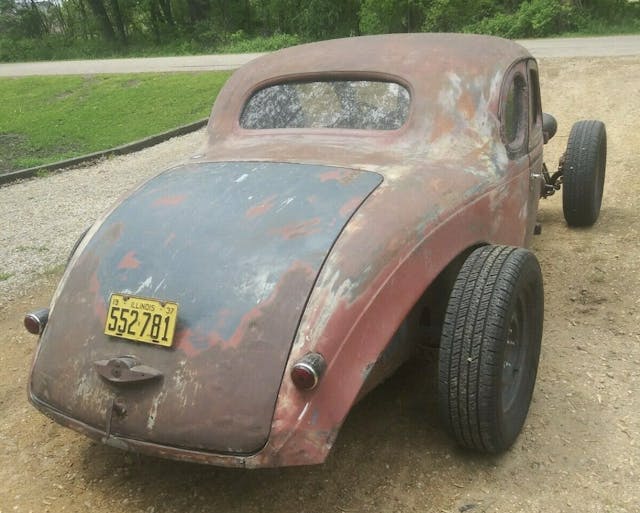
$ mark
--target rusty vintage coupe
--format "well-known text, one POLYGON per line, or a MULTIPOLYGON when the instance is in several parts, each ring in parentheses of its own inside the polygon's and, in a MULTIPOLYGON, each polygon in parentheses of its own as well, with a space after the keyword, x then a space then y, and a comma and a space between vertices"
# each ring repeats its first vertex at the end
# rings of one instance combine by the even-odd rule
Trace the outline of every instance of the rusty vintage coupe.
POLYGON ((219 95, 209 120, 206 152, 145 182, 93 224, 74 249, 50 308, 28 313, 24 324, 40 336, 29 382, 29 401, 53 420, 112 446, 164 457, 227 466, 260 467, 323 463, 352 405, 427 342, 438 345, 438 401, 443 423, 460 445, 486 452, 506 451, 521 431, 534 388, 543 324, 543 286, 537 258, 526 249, 535 231, 538 200, 562 188, 565 217, 570 225, 593 225, 600 211, 606 159, 605 125, 597 121, 576 122, 557 172, 551 176, 542 162, 543 145, 557 130, 554 118, 542 114, 536 61, 519 44, 485 36, 409 34, 351 38, 293 47, 259 58, 235 72, 219 95))

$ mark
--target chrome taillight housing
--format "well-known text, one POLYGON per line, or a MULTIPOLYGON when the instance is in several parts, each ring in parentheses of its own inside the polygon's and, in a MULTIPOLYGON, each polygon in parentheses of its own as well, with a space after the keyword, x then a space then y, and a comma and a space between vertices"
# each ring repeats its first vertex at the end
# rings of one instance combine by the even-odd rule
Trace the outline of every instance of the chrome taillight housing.
POLYGON ((39 335, 42 334, 48 320, 49 314, 49 308, 43 308, 41 309, 35 310, 26 314, 24 320, 24 325, 28 332, 35 335, 39 335))
POLYGON ((302 390, 311 390, 316 387, 326 368, 326 363, 323 356, 318 353, 308 353, 293 366, 290 375, 292 380, 296 387, 302 390))

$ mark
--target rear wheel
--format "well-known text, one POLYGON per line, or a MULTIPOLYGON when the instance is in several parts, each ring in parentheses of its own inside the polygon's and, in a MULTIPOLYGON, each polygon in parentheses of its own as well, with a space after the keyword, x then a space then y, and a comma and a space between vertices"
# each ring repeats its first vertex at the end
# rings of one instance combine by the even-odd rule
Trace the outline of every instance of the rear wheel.
POLYGON ((577 227, 594 225, 599 216, 602 200, 605 176, 606 164, 607 143, 605 126, 602 122, 594 120, 583 120, 575 123, 570 133, 562 167, 563 179, 563 210, 565 219, 569 225, 577 227))
POLYGON ((475 250, 464 263, 454 284, 446 310, 440 345, 438 394, 440 413, 446 427, 460 445, 485 452, 496 453, 508 449, 519 435, 527 415, 535 383, 543 325, 543 288, 541 272, 536 256, 526 249, 501 246, 487 246, 475 250))

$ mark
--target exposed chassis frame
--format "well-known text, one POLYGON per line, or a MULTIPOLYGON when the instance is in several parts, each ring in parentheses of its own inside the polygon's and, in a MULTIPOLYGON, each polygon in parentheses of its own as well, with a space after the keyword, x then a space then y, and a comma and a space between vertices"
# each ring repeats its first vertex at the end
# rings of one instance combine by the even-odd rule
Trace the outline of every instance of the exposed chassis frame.
POLYGON ((563 183, 563 168, 565 160, 565 153, 559 160, 557 172, 556 170, 551 176, 545 162, 543 165, 542 171, 544 180, 544 184, 541 190, 541 197, 546 198, 552 196, 555 192, 560 190, 563 183))

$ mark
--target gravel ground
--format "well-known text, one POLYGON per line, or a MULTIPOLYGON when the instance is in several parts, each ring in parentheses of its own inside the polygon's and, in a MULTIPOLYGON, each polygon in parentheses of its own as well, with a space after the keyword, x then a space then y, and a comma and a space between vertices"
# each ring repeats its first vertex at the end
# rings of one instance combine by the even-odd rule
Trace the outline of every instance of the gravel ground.
POLYGON ((545 283, 545 328, 538 381, 524 431, 512 449, 501 456, 484 456, 457 449, 438 423, 435 400, 436 370, 431 362, 415 362, 366 397, 350 413, 326 464, 304 468, 249 470, 206 467, 133 455, 96 443, 47 419, 27 403, 25 390, 35 339, 23 330, 20 319, 27 309, 48 304, 67 254, 78 234, 126 189, 173 162, 191 156, 203 140, 202 133, 193 134, 137 154, 0 189, 0 273, 13 272, 14 276, 0 283, 0 332, 3 336, 0 373, 0 513, 80 512, 165 513, 242 511, 247 513, 356 512, 477 513, 640 512, 640 240, 637 199, 640 194, 640 57, 607 59, 554 59, 541 61, 543 106, 557 117, 560 131, 545 149, 545 159, 552 169, 565 146, 571 123, 579 119, 600 118, 608 125, 609 153, 603 209, 597 225, 587 230, 568 229, 562 217, 561 197, 541 201, 542 234, 534 239, 533 248, 541 262, 545 283))
POLYGON ((120 196, 136 185, 162 170, 191 157, 204 143, 205 128, 186 136, 175 138, 158 145, 133 154, 105 159, 95 164, 53 174, 47 177, 30 179, 0 187, 0 309, 4 302, 15 298, 24 290, 31 288, 34 281, 41 277, 58 273, 79 235, 120 196))

